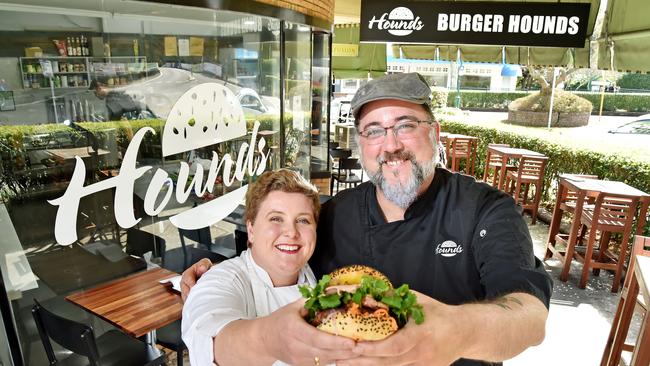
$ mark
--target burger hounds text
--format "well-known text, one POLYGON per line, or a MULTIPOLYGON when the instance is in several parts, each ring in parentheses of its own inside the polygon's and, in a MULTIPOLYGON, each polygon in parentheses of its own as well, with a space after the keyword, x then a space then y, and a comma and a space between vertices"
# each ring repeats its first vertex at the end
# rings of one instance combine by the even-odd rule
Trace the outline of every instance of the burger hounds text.
MULTIPOLYGON (((562 16, 523 15, 509 15, 507 25, 507 32, 527 34, 531 32, 535 34, 567 34, 574 35, 578 33, 579 27, 579 17, 575 16, 570 17, 562 16)), ((437 31, 466 32, 486 32, 503 33, 505 16, 498 14, 460 14, 438 13, 437 24, 437 31)), ((383 16, 378 22, 383 20, 383 16)), ((419 17, 415 19, 419 22, 419 17)))

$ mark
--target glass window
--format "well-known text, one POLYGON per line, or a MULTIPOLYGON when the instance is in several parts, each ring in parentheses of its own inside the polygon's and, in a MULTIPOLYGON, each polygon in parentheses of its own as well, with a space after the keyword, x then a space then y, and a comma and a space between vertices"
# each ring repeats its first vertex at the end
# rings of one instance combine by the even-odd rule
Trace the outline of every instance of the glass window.
POLYGON ((156 265, 179 272, 187 265, 184 247, 193 246, 225 254, 234 253, 236 226, 225 222, 205 224, 210 237, 199 243, 181 236, 169 219, 193 209, 201 220, 200 207, 249 183, 260 170, 250 171, 246 163, 250 158, 255 168, 295 167, 309 178, 311 96, 311 28, 288 23, 285 96, 285 136, 281 136, 280 39, 281 21, 247 14, 136 2, 103 0, 103 8, 84 16, 35 7, 30 11, 0 11, 0 119, 0 230, 3 234, 1 269, 27 365, 42 365, 48 363, 30 312, 34 297, 58 314, 93 324, 97 336, 110 328, 108 324, 63 300, 66 295, 156 265), (61 214, 65 195, 79 197, 78 203, 66 204, 66 215, 61 214), (158 251, 151 234, 165 240, 164 252, 158 251), (73 174, 81 177, 81 184, 71 186, 73 174), (215 177, 210 178, 210 166, 219 167, 215 177), (285 163, 281 162, 280 146, 284 146, 285 163), (139 241, 134 239, 143 232, 149 234, 139 241))
POLYGON ((284 118, 284 134, 285 138, 284 153, 284 165, 296 169, 305 177, 309 177, 310 167, 310 158, 311 146, 310 141, 312 97, 311 86, 311 58, 312 54, 311 39, 311 27, 286 21, 284 30, 285 44, 285 53, 284 118))
POLYGON ((328 137, 329 131, 327 122, 328 114, 327 104, 330 92, 329 69, 329 34, 325 33, 313 32, 313 39, 312 93, 311 130, 310 129, 311 141, 311 172, 329 172, 328 154, 328 137))

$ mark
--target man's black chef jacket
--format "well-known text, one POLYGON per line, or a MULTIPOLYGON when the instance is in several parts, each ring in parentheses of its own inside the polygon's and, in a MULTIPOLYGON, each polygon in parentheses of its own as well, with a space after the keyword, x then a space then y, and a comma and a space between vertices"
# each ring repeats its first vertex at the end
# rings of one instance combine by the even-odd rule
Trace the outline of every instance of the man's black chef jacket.
MULTIPOLYGON (((397 286, 407 282, 411 288, 447 304, 461 304, 498 297, 513 292, 529 293, 539 298, 548 308, 552 290, 552 282, 538 259, 534 257, 532 241, 520 211, 510 197, 486 184, 476 182, 473 178, 438 168, 430 188, 406 210, 404 220, 387 223, 378 205, 375 186, 368 182, 340 193, 323 205, 319 220, 317 245, 310 264, 316 275, 320 276, 342 266, 354 264, 368 265, 382 271, 397 286)), ((453 365, 482 365, 476 361, 460 360, 453 365)))

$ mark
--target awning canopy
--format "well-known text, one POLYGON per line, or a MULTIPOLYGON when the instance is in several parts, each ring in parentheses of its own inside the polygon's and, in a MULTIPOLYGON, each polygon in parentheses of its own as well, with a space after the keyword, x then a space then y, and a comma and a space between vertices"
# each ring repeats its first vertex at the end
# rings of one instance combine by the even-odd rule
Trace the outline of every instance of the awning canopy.
POLYGON ((386 48, 385 44, 371 44, 359 43, 359 24, 335 25, 334 33, 333 44, 352 45, 358 45, 358 51, 351 55, 341 56, 332 55, 332 72, 335 78, 340 79, 354 79, 372 77, 378 77, 384 74, 387 66, 386 57, 386 48))
POLYGON ((650 72, 650 57, 647 57, 650 46, 650 9, 648 0, 609 0, 605 19, 601 36, 598 40, 598 68, 619 71, 650 72))
MULTIPOLYGON (((568 1, 548 0, 535 0, 535 2, 561 3, 590 3, 589 20, 585 42, 585 48, 524 47, 515 47, 509 46, 505 47, 505 62, 514 64, 529 65, 554 66, 589 67, 589 40, 593 33, 597 14, 600 6, 600 0, 572 0, 568 1)), ((432 45, 394 44, 392 53, 396 57, 401 56, 407 58, 423 59, 456 60, 458 48, 463 61, 478 62, 487 62, 502 63, 502 46, 498 45, 482 46, 472 45, 432 45)), ((482 1, 515 2, 523 2, 520 0, 484 0, 482 1)), ((626 1, 635 1, 633 0, 622 0, 626 1)), ((641 2, 645 0, 635 0, 641 2)))

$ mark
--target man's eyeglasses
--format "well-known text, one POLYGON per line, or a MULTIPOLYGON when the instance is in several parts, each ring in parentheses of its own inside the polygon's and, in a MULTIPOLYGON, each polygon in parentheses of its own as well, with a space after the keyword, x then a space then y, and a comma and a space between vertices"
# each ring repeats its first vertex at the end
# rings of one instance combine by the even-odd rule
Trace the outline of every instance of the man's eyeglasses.
POLYGON ((373 126, 367 128, 358 134, 365 139, 369 145, 376 145, 381 144, 384 142, 389 129, 392 129, 396 138, 402 140, 407 140, 416 137, 419 123, 429 123, 432 121, 426 121, 408 120, 399 122, 394 125, 389 127, 373 126))

